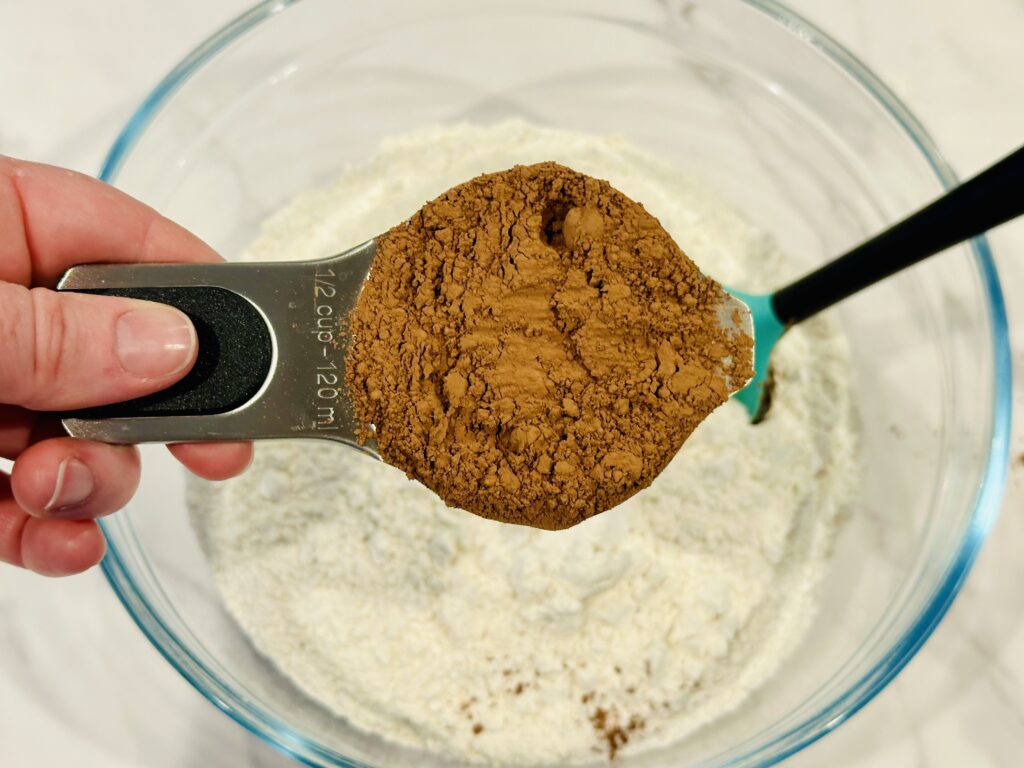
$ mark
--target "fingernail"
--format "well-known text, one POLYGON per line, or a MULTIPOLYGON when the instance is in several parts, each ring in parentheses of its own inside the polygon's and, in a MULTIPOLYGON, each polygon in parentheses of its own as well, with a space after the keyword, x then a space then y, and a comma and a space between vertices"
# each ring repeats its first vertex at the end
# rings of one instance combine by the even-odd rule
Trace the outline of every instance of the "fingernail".
POLYGON ((155 304, 144 308, 131 310, 118 318, 116 330, 116 353, 124 370, 135 376, 143 378, 160 378, 178 373, 190 364, 196 344, 195 330, 186 315, 170 307, 155 304))
POLYGON ((58 467, 53 494, 45 506, 43 511, 59 513, 63 509, 75 507, 88 499, 94 490, 94 480, 92 472, 86 465, 76 458, 70 457, 63 460, 58 467))

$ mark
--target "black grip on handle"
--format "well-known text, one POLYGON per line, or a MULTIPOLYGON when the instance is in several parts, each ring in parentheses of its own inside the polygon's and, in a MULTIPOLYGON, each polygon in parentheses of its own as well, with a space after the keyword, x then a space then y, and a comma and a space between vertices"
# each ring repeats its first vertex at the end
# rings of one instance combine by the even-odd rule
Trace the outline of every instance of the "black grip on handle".
POLYGON ((242 405, 254 397, 269 375, 273 353, 270 332, 262 316, 250 302, 233 292, 219 287, 201 286, 160 288, 142 287, 93 289, 78 291, 82 293, 118 296, 157 302, 174 306, 189 316, 196 330, 198 342, 197 360, 188 374, 177 383, 161 391, 129 401, 63 413, 60 417, 90 419, 153 416, 186 416, 224 413, 242 405))
POLYGON ((772 296, 772 306, 779 320, 785 325, 796 323, 893 274, 947 248, 984 232, 1024 213, 1024 148, 1020 148, 973 178, 953 189, 929 205, 840 257, 778 291, 772 296))

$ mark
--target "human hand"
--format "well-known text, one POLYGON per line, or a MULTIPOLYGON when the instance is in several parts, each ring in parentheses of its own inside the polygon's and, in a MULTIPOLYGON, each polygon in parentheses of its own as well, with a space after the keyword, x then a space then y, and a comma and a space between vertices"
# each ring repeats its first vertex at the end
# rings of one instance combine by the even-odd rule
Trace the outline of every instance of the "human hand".
MULTIPOLYGON (((45 412, 94 406, 131 399, 165 388, 184 376, 195 362, 197 347, 195 331, 185 314, 164 305, 130 299, 55 292, 51 289, 68 266, 94 262, 208 262, 220 260, 216 253, 196 237, 134 199, 101 182, 67 170, 0 157, 0 457, 15 460, 11 474, 0 473, 0 560, 50 576, 75 574, 100 562, 106 548, 96 519, 122 508, 137 489, 140 472, 139 454, 135 446, 113 446, 64 436, 58 422, 45 412)), ((176 444, 169 449, 190 470, 206 479, 224 479, 244 471, 253 457, 250 443, 176 444)))

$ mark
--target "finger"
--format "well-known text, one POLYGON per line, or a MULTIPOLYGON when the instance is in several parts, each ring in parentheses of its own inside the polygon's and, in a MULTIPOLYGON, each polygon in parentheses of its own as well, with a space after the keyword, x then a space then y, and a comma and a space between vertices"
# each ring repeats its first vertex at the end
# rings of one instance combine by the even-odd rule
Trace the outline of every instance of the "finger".
POLYGON ((17 504, 10 489, 10 477, 4 473, 0 473, 0 561, 19 566, 23 566, 23 560, 21 555, 23 530, 29 517, 17 504))
POLYGON ((36 414, 27 410, 13 406, 0 405, 0 458, 15 459, 29 444, 36 421, 36 414))
POLYGON ((98 524, 91 520, 42 520, 30 518, 25 525, 22 541, 22 556, 24 567, 45 576, 57 577, 77 574, 85 571, 99 563, 106 553, 106 543, 98 524))
POLYGON ((0 233, 0 280, 25 285, 53 285, 67 268, 76 264, 102 262, 209 262, 219 260, 219 256, 201 240, 140 202, 106 184, 87 176, 56 167, 0 157, 0 233))
POLYGON ((67 438, 68 434, 59 417, 48 413, 35 413, 36 418, 35 423, 30 436, 29 445, 53 438, 67 438))
POLYGON ((70 409, 122 401, 163 389, 182 377, 193 365, 198 347, 195 329, 185 314, 167 305, 124 298, 55 292, 47 289, 32 289, 0 282, 0 400, 32 410, 70 409))
POLYGON ((98 525, 93 521, 41 520, 30 516, 18 506, 11 493, 7 476, 1 476, 0 481, 0 561, 27 568, 47 576, 61 576, 79 573, 97 564, 105 553, 106 545, 98 525))
POLYGON ((15 462, 10 481, 13 495, 21 509, 34 517, 69 520, 91 519, 109 514, 124 507, 137 489, 140 476, 140 464, 138 450, 132 446, 116 446, 69 438, 58 438, 37 443, 27 448, 15 462))
POLYGON ((6 430, 7 442, 4 448, 4 452, 0 452, 0 458, 15 459, 31 444, 58 437, 67 437, 67 433, 59 418, 26 410, 11 406, 0 406, 0 414, 8 412, 9 416, 0 415, 0 433, 5 419, 9 419, 10 427, 6 430))
POLYGON ((171 453, 193 473, 207 480, 225 480, 242 473, 251 464, 253 457, 253 445, 248 442, 226 442, 222 443, 182 443, 168 446, 171 453))

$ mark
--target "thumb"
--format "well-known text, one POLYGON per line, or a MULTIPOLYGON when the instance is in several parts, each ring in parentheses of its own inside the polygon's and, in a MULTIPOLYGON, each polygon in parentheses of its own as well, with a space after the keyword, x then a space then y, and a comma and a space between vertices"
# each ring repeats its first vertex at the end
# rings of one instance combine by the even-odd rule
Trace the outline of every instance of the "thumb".
POLYGON ((0 402, 35 410, 60 410, 87 407, 131 399, 163 389, 181 378, 193 365, 197 349, 196 333, 188 317, 177 309, 151 302, 123 298, 57 292, 41 288, 30 289, 7 283, 0 283, 0 402))

